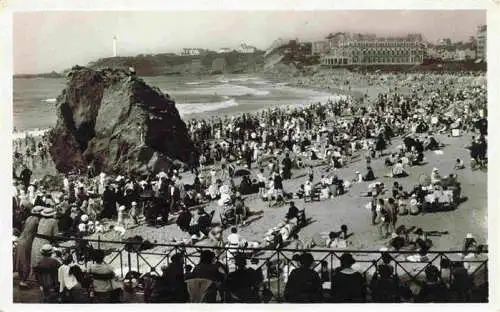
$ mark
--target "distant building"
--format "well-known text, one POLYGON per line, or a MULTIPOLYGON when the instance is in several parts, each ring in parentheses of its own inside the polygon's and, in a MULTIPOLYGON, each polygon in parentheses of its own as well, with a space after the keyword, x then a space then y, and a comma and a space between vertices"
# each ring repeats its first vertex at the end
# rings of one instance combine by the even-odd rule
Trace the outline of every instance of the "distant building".
POLYGON ((240 45, 236 50, 241 53, 255 53, 257 50, 257 48, 253 46, 248 45, 244 43, 240 45))
POLYGON ((330 51, 321 58, 322 65, 330 66, 355 65, 402 65, 421 64, 423 60, 425 47, 421 34, 412 34, 402 37, 378 37, 372 34, 356 34, 352 35, 344 33, 338 33, 327 37, 330 45, 330 51))
POLYGON ((233 51, 233 49, 229 48, 220 48, 218 51, 219 54, 225 53, 229 53, 233 51))
POLYGON ((188 56, 197 56, 201 54, 201 50, 203 49, 193 48, 184 48, 181 54, 181 55, 188 56))
POLYGON ((476 57, 476 51, 473 49, 457 49, 455 52, 455 57, 454 59, 458 61, 471 60, 475 59, 476 57))
POLYGON ((324 41, 318 41, 312 42, 312 54, 324 54, 326 53, 330 50, 329 43, 327 40, 322 40, 324 41))
POLYGON ((487 27, 486 25, 482 25, 478 27, 476 36, 477 44, 477 51, 476 58, 479 59, 486 61, 487 57, 487 27))

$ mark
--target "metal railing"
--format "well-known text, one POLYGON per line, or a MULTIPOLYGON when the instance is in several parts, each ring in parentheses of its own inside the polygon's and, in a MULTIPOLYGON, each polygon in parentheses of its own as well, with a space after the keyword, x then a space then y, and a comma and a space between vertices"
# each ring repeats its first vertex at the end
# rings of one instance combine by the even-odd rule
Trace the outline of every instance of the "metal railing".
MULTIPOLYGON (((347 249, 338 250, 324 249, 253 248, 249 247, 242 248, 192 245, 166 243, 152 243, 149 250, 131 250, 125 246, 131 242, 93 239, 54 237, 54 241, 59 242, 59 246, 66 248, 74 254, 80 251, 74 246, 78 243, 92 249, 102 249, 106 251, 105 262, 114 267, 116 274, 123 278, 128 272, 133 271, 140 273, 155 272, 161 274, 161 267, 170 265, 170 257, 177 253, 183 256, 184 264, 194 267, 198 264, 200 255, 203 250, 210 250, 214 252, 217 260, 225 266, 230 271, 234 269, 234 255, 240 252, 256 262, 252 267, 263 272, 263 282, 262 287, 270 291, 273 302, 282 302, 288 274, 299 265, 292 258, 294 254, 306 252, 311 253, 314 258, 313 268, 319 272, 322 263, 328 275, 340 266, 340 256, 345 253, 351 253, 356 260, 355 269, 361 273, 368 283, 377 271, 377 266, 382 260, 382 252, 391 255, 391 264, 394 268, 394 272, 399 278, 401 282, 407 285, 421 286, 425 278, 425 268, 431 264, 436 266, 442 271, 440 263, 444 259, 448 259, 452 262, 468 263, 475 268, 469 271, 471 278, 488 281, 488 266, 487 251, 480 253, 479 259, 469 260, 463 260, 463 251, 428 251, 426 261, 408 261, 406 256, 417 253, 414 251, 351 250, 347 249)), ((93 261, 92 257, 85 253, 80 257, 80 264, 86 266, 93 261)), ((329 288, 327 282, 325 292, 329 288)))

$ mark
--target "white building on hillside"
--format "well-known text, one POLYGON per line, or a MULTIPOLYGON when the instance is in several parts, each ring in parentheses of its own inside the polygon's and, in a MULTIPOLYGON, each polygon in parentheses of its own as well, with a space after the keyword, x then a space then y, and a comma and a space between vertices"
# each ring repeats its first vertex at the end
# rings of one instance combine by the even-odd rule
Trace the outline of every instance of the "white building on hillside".
POLYGON ((229 53, 233 51, 233 49, 229 48, 220 48, 218 51, 219 54, 225 53, 229 53))
POLYGON ((201 49, 195 48, 184 48, 182 54, 182 55, 187 56, 196 56, 200 55, 201 51, 201 49))
POLYGON ((236 50, 241 53, 255 53, 257 49, 256 47, 248 45, 244 43, 242 43, 236 50))

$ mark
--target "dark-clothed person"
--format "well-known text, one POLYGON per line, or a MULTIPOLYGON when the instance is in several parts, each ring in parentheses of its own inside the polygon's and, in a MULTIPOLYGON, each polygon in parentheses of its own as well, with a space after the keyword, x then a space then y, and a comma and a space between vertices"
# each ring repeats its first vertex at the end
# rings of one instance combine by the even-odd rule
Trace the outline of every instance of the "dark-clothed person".
POLYGON ((293 303, 316 303, 322 301, 322 287, 321 280, 317 272, 310 268, 314 260, 311 254, 306 253, 300 256, 300 261, 301 267, 293 270, 290 275, 287 283, 285 287, 285 301, 293 303))
POLYGON ((351 254, 345 253, 340 257, 341 266, 333 271, 331 282, 332 280, 331 289, 331 297, 334 303, 363 303, 365 300, 365 280, 361 273, 352 269, 351 267, 355 262, 351 254))

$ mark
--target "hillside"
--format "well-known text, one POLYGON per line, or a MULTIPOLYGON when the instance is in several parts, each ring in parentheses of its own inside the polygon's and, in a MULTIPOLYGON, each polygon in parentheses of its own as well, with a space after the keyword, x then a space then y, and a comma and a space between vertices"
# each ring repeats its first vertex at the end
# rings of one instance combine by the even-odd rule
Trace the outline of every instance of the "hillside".
POLYGON ((262 67, 264 61, 263 52, 249 53, 245 54, 234 51, 226 53, 207 52, 198 56, 186 56, 167 53, 162 54, 146 55, 141 54, 133 57, 119 57, 103 58, 89 64, 88 67, 97 70, 104 68, 123 68, 134 67, 138 75, 143 76, 172 75, 201 74, 210 74, 216 72, 228 73, 255 72, 259 71, 262 67))

